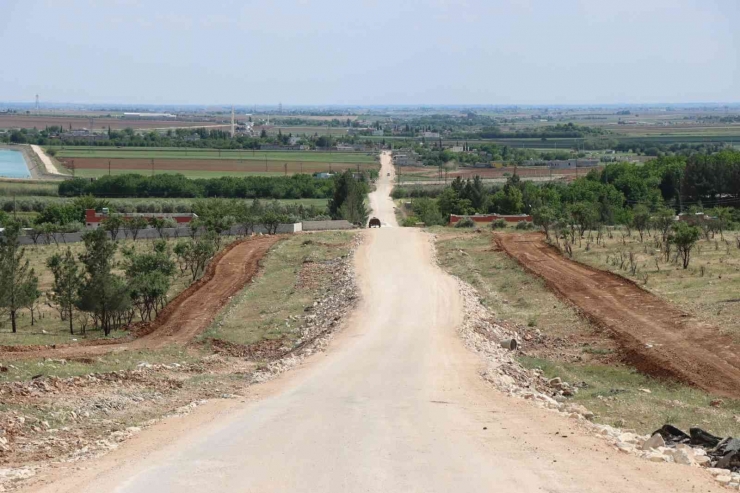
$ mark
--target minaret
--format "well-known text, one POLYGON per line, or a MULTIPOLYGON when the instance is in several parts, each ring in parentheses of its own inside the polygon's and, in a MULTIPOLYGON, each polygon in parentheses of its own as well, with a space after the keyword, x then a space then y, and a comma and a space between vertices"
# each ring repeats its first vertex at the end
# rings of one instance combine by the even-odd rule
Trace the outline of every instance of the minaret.
POLYGON ((234 111, 234 107, 232 104, 231 119, 231 138, 233 139, 235 136, 235 126, 234 111))

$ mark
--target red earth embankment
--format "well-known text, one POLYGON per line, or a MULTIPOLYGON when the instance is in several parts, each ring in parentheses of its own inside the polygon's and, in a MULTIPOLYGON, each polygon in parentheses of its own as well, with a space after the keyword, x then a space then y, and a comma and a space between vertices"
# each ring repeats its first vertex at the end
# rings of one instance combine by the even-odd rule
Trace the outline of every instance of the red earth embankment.
POLYGON ((740 349, 729 336, 722 335, 718 328, 699 321, 667 301, 642 289, 632 282, 615 274, 599 270, 567 259, 545 242, 542 234, 499 233, 495 235, 496 245, 529 272, 543 279, 551 290, 574 306, 592 322, 608 331, 621 347, 625 360, 640 371, 653 376, 672 378, 713 393, 736 398, 740 397, 740 349))

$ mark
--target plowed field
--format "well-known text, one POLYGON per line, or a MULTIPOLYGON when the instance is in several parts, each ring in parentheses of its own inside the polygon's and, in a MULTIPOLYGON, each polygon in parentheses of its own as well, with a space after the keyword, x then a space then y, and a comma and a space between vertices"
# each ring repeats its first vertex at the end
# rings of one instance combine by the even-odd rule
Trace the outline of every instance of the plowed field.
POLYGON ((541 234, 526 234, 504 233, 495 235, 495 243, 529 272, 542 278, 554 292, 572 304, 594 323, 606 329, 620 345, 626 361, 646 374, 676 379, 713 393, 736 398, 740 397, 740 359, 737 346, 729 336, 722 335, 718 328, 701 322, 659 297, 643 290, 632 282, 614 274, 596 269, 568 260, 545 242, 541 234))

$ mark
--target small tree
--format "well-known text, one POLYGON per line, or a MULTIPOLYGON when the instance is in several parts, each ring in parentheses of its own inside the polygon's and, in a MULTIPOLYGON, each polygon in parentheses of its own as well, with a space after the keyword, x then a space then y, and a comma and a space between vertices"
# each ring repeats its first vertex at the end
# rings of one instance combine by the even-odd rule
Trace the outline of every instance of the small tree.
POLYGON ((5 308, 9 312, 13 334, 17 332, 17 311, 30 305, 39 296, 38 287, 38 279, 34 271, 29 265, 29 259, 24 259, 25 251, 19 244, 20 226, 14 223, 7 226, 2 237, 0 237, 0 308, 5 308))
POLYGON ((123 224, 124 229, 124 233, 131 237, 132 240, 136 240, 140 231, 146 229, 150 223, 143 217, 139 216, 135 216, 125 220, 123 224))
POLYGON ((213 233, 207 233, 202 235, 196 240, 178 242, 174 248, 174 252, 177 256, 181 272, 189 271, 191 275, 191 281, 195 281, 204 271, 206 266, 218 250, 213 233))
POLYGON ((105 218, 101 223, 101 227, 110 234, 112 240, 116 241, 118 235, 121 229, 124 225, 124 220, 118 215, 110 215, 105 218))
POLYGON ((286 223, 288 219, 287 215, 283 214, 279 214, 272 210, 268 210, 268 211, 264 213, 260 221, 262 225, 267 231, 268 234, 272 235, 276 234, 278 228, 281 223, 286 223))
POLYGON ((653 216, 653 225, 661 234, 662 240, 664 244, 667 242, 669 232, 675 221, 675 212, 671 209, 666 207, 662 207, 657 210, 653 216))
POLYGON ((584 232, 595 225, 598 218, 598 211, 594 205, 586 202, 577 202, 568 206, 568 221, 571 231, 571 242, 575 242, 575 233, 577 229, 579 239, 583 236, 584 232))
POLYGON ((548 206, 541 206, 533 210, 533 221, 535 225, 542 227, 548 239, 550 238, 550 230, 552 226, 557 220, 558 216, 555 210, 548 206))
POLYGON ((56 235, 60 227, 56 224, 47 222, 37 225, 37 228, 40 230, 44 237, 45 242, 48 246, 53 241, 58 244, 57 242, 56 235))
POLYGON ((716 226, 720 233, 722 241, 724 241, 723 233, 732 219, 731 209, 727 207, 716 207, 710 211, 711 215, 714 216, 716 226))
POLYGON ((156 315, 160 308, 164 307, 171 279, 175 272, 175 264, 170 257, 170 253, 165 240, 160 240, 155 243, 151 252, 138 253, 133 247, 124 251, 125 262, 123 267, 127 278, 132 301, 139 312, 142 321, 152 320, 152 314, 156 315))
POLYGON ((642 204, 637 204, 633 209, 633 215, 632 219, 633 227, 637 230, 639 235, 640 241, 642 243, 644 238, 644 234, 650 224, 651 217, 648 207, 642 204))
POLYGON ((688 268, 690 261, 691 251, 701 236, 701 232, 700 229, 694 226, 690 226, 684 222, 679 222, 673 225, 673 231, 669 241, 677 246, 676 247, 678 254, 682 257, 684 270, 688 268))
POLYGON ((130 298, 127 287, 123 280, 112 273, 113 259, 116 249, 116 244, 109 239, 107 233, 100 228, 86 232, 83 236, 86 250, 80 257, 85 267, 86 278, 79 292, 79 308, 93 313, 96 325, 103 329, 105 336, 109 335, 119 314, 130 308, 130 298))
POLYGON ((69 247, 63 256, 58 253, 55 254, 47 260, 47 265, 54 275, 54 282, 52 287, 52 291, 47 294, 48 299, 59 307, 59 311, 65 315, 69 323, 70 334, 74 334, 73 321, 73 311, 75 306, 78 301, 78 292, 84 279, 83 273, 79 267, 69 247))
POLYGON ((161 240, 162 239, 166 239, 168 236, 166 229, 172 228, 176 227, 176 222, 169 218, 152 218, 150 222, 152 226, 157 232, 161 240))

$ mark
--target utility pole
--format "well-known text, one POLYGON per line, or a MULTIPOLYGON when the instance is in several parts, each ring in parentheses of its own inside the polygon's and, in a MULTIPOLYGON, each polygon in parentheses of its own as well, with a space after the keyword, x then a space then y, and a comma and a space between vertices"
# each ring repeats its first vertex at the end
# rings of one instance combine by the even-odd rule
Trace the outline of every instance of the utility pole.
POLYGON ((154 174, 154 161, 155 160, 151 159, 152 176, 153 178, 154 174))
POLYGON ((287 176, 287 172, 288 164, 286 163, 284 163, 284 172, 285 176, 287 176))
POLYGON ((265 168, 265 172, 267 172, 268 168, 267 165, 266 152, 264 155, 265 168))
POLYGON ((109 176, 111 176, 111 162, 109 159, 108 164, 109 172, 109 176))

